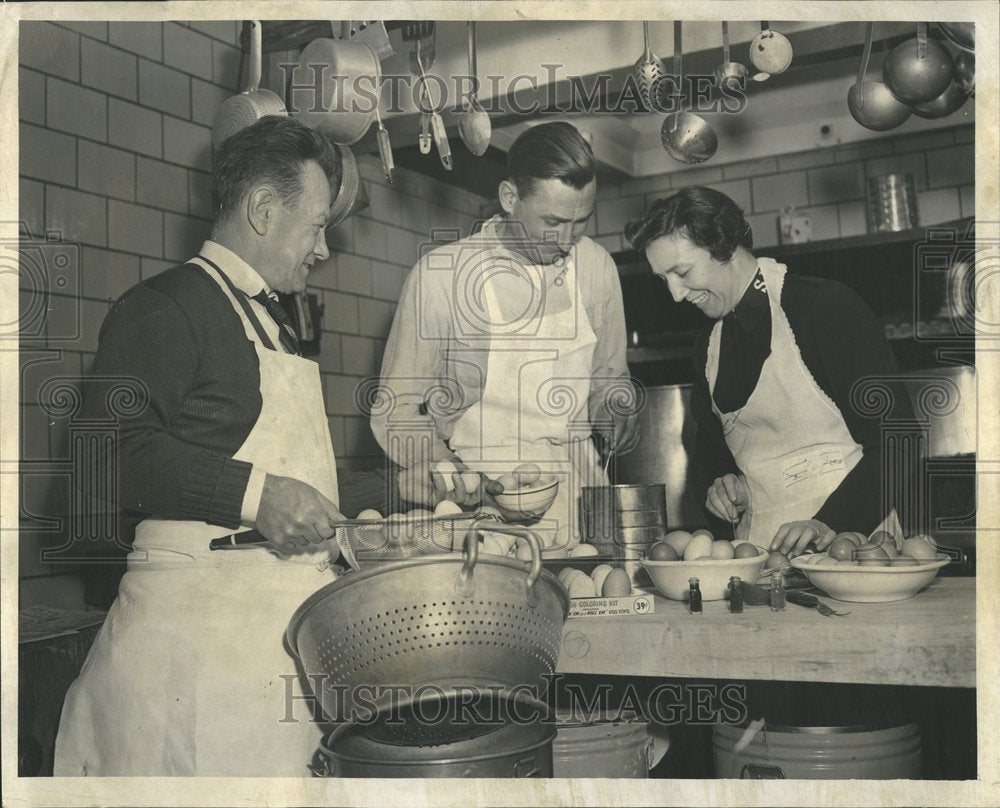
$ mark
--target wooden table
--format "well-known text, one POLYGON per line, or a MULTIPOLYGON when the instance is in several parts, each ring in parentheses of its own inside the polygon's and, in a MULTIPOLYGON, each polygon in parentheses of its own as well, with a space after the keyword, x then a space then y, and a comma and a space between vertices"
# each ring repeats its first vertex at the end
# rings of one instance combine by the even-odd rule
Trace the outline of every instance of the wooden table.
POLYGON ((910 600, 880 604, 842 603, 825 597, 820 598, 837 610, 851 612, 847 617, 824 617, 815 610, 788 604, 784 612, 773 612, 766 606, 747 606, 742 614, 729 614, 727 601, 705 602, 703 615, 689 615, 685 605, 655 596, 655 613, 647 616, 571 618, 565 622, 558 672, 619 676, 890 684, 973 688, 975 684, 975 578, 937 578, 929 587, 910 600))

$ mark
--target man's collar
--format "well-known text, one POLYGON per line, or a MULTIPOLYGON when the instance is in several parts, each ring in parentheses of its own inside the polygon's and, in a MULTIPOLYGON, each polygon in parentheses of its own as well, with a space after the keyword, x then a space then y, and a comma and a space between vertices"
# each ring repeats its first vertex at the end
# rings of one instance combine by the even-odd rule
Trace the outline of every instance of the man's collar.
POLYGON ((748 286, 739 302, 725 319, 730 319, 734 321, 746 332, 752 331, 769 307, 766 285, 758 267, 753 279, 748 286))
POLYGON ((259 273, 238 255, 220 244, 211 240, 206 240, 199 251, 199 255, 216 264, 223 270, 236 287, 251 297, 263 290, 270 294, 272 291, 259 273))

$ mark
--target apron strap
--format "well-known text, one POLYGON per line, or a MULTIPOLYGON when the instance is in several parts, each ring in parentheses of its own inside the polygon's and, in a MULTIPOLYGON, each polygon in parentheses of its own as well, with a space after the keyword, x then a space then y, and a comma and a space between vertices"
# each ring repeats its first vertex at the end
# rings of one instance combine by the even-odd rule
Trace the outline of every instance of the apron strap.
POLYGON ((273 351, 277 350, 273 342, 267 334, 255 313, 249 305, 247 293, 235 286, 227 275, 217 264, 201 255, 196 257, 209 265, 217 272, 227 285, 233 296, 240 304, 248 320, 253 327, 260 340, 266 348, 273 351))

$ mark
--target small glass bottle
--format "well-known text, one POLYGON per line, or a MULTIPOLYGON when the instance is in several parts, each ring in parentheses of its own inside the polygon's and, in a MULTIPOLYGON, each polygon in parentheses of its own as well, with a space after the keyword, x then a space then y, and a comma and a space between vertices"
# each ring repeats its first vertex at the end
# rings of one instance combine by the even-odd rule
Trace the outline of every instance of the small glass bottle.
POLYGON ((743 613, 743 591, 741 578, 733 575, 730 579, 729 590, 729 607, 731 613, 743 613))
POLYGON ((693 614, 700 614, 703 612, 702 603, 702 594, 700 590, 699 578, 693 577, 689 579, 689 611, 693 614))
POLYGON ((772 573, 771 577, 770 600, 770 608, 775 611, 782 611, 785 607, 785 589, 782 572, 779 570, 772 573))

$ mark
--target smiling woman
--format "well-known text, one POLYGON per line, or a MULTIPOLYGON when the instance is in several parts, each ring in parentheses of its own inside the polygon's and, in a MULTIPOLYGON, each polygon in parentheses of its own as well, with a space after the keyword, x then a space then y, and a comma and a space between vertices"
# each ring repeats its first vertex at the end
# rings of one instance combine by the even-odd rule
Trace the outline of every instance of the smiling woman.
MULTIPOLYGON (((784 265, 752 254, 752 232, 739 207, 721 192, 692 185, 654 203, 646 215, 627 224, 625 233, 637 248, 644 249, 655 274, 666 282, 675 301, 688 301, 716 321, 699 337, 694 358, 696 377, 690 405, 699 428, 694 456, 696 485, 709 515, 737 525, 736 535, 786 555, 799 553, 812 543, 822 551, 838 530, 871 530, 883 517, 881 434, 877 423, 858 414, 850 404, 851 389, 864 377, 890 377, 896 366, 876 317, 857 295, 839 283, 787 274, 784 265)), ((902 408, 909 409, 904 389, 895 397, 902 408)))

